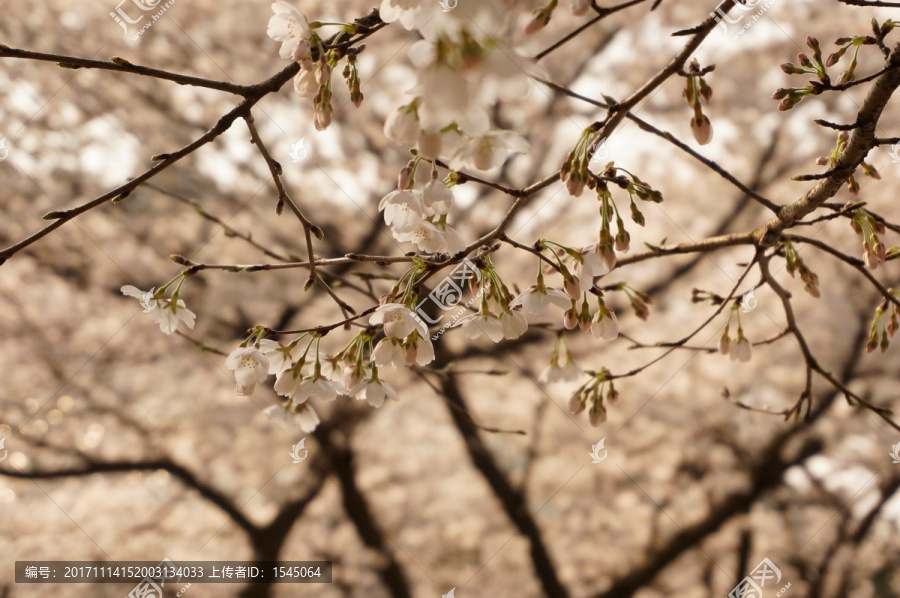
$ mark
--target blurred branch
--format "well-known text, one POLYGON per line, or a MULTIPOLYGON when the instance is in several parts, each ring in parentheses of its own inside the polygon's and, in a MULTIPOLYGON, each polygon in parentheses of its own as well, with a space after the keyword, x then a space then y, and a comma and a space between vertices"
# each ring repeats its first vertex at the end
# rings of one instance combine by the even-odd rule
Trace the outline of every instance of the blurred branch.
MULTIPOLYGON (((562 585, 543 539, 540 529, 529 511, 524 488, 516 489, 498 465, 478 434, 478 429, 469 417, 462 414, 468 412, 468 407, 458 385, 456 376, 451 373, 441 379, 440 389, 454 424, 462 437, 470 459, 475 467, 484 478, 500 502, 507 515, 516 527, 530 542, 530 555, 535 572, 546 595, 556 598, 564 598, 569 595, 567 589, 562 585)), ((451 358, 440 344, 438 349, 444 359, 451 358)))

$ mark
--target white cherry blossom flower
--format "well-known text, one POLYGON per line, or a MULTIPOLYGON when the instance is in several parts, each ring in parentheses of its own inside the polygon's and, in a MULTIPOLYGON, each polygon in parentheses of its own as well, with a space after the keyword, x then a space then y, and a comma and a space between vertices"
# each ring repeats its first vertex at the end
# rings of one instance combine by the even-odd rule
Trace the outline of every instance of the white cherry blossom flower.
POLYGON ((542 288, 537 285, 533 285, 525 290, 511 303, 511 307, 521 306, 524 313, 532 315, 540 315, 546 312, 550 305, 552 304, 564 309, 569 309, 571 302, 569 296, 561 290, 544 287, 542 288))
POLYGON ((511 340, 518 338, 527 331, 528 325, 525 315, 520 311, 516 311, 504 310, 499 317, 499 320, 504 337, 511 340))
POLYGON ((240 347, 231 352, 225 362, 226 368, 235 372, 236 390, 238 396, 251 396, 257 384, 265 381, 268 374, 269 364, 267 357, 259 350, 253 347, 240 347))
POLYGON ((297 404, 304 403, 312 396, 324 401, 334 401, 338 395, 346 395, 350 392, 341 381, 333 380, 317 375, 305 377, 294 369, 283 371, 276 381, 274 388, 278 394, 290 397, 297 404))
POLYGON ((506 160, 510 153, 523 153, 528 151, 529 145, 526 140, 513 131, 492 130, 472 139, 456 152, 450 161, 449 167, 454 170, 458 170, 466 165, 481 170, 487 170, 501 166, 506 160))
POLYGON ((291 348, 283 346, 282 344, 270 339, 263 339, 259 341, 259 349, 265 355, 269 362, 268 374, 276 375, 290 368, 294 362, 291 353, 291 348))
POLYGON ((752 346, 748 340, 743 335, 742 331, 738 329, 737 337, 729 352, 730 361, 748 362, 751 360, 752 354, 752 346))
POLYGON ((618 336, 619 332, 619 326, 617 318, 613 310, 601 306, 594 318, 590 328, 592 333, 595 338, 601 338, 607 341, 615 340, 618 336))
POLYGON ((268 36, 276 41, 282 42, 279 54, 281 58, 286 59, 292 58, 293 51, 298 42, 304 41, 308 42, 310 35, 310 30, 308 22, 304 14, 286 2, 277 1, 272 4, 273 15, 269 20, 267 32, 268 36))
POLYGON ((405 364, 409 366, 416 364, 420 366, 424 366, 430 363, 434 360, 435 356, 433 344, 429 338, 426 336, 407 343, 405 358, 405 364))
POLYGON ((504 332, 498 317, 490 313, 478 313, 466 316, 460 319, 457 324, 467 338, 476 339, 483 334, 487 336, 490 340, 496 343, 500 341, 504 338, 504 332))
POLYGON ((404 28, 408 30, 416 29, 423 25, 426 17, 422 4, 422 0, 382 0, 379 10, 379 15, 382 20, 387 23, 391 23, 399 21, 404 28))
POLYGON ((423 204, 426 210, 429 215, 444 215, 448 214, 453 205, 454 198, 452 190, 440 180, 435 179, 427 183, 423 191, 423 204))
POLYGON ((466 249, 467 245, 458 231, 453 227, 445 222, 446 223, 435 225, 443 234, 444 250, 451 255, 454 255, 466 249))
POLYGON ((289 428, 292 426, 301 430, 306 433, 310 433, 314 431, 320 422, 319 416, 310 403, 297 404, 292 401, 288 401, 285 405, 274 405, 265 409, 264 413, 274 421, 280 427, 285 427, 289 428))
POLYGON ((428 253, 440 253, 447 250, 447 240, 443 232, 437 228, 434 224, 423 219, 413 217, 406 227, 400 228, 394 228, 392 231, 394 238, 399 242, 412 242, 420 251, 428 253))
POLYGON ((434 129, 427 132, 425 130, 421 131, 418 140, 418 151, 421 156, 432 160, 447 155, 452 155, 467 142, 467 138, 463 135, 457 126, 450 126, 443 129, 434 129))
MULTIPOLYGON (((599 249, 597 244, 588 244, 580 250, 581 260, 576 261, 575 274, 579 282, 581 291, 586 292, 590 291, 594 284, 594 278, 609 273, 611 270, 608 257, 599 249)), ((615 264, 615 257, 613 253, 613 267, 615 264)))
POLYGON ((395 339, 404 339, 416 330, 423 336, 427 336, 427 327, 416 314, 404 305, 396 303, 388 303, 377 308, 375 313, 371 315, 369 320, 370 324, 383 324, 386 336, 395 339))
POLYGON ((412 143, 418 140, 420 132, 420 128, 418 118, 415 109, 408 105, 398 108, 390 113, 385 123, 384 132, 388 138, 400 143, 412 143))
POLYGON ((186 308, 185 302, 179 298, 174 304, 171 299, 162 298, 156 299, 153 294, 153 290, 145 292, 131 285, 126 285, 120 288, 124 295, 138 299, 143 309, 160 328, 163 333, 170 335, 177 330, 179 322, 183 322, 189 329, 194 329, 196 315, 186 308))
POLYGON ((320 418, 310 402, 298 406, 294 416, 296 423, 304 433, 310 433, 314 431, 320 422, 320 418))
POLYGON ((406 352, 403 348, 401 342, 388 337, 383 339, 376 344, 371 356, 371 360, 379 367, 390 366, 396 368, 402 368, 406 363, 406 352))
POLYGON ((560 367, 558 360, 551 363, 542 373, 539 378, 540 382, 549 384, 558 383, 566 383, 576 381, 583 373, 580 367, 572 360, 568 360, 564 366, 560 367))
POLYGON ((352 395, 356 396, 357 400, 365 400, 373 407, 377 408, 382 406, 386 397, 388 397, 395 401, 399 401, 399 396, 395 389, 388 384, 378 379, 377 374, 371 379, 362 381, 358 384, 350 391, 352 395))
POLYGON ((426 130, 441 129, 453 122, 462 123, 469 121, 472 117, 471 113, 482 109, 472 104, 471 84, 463 74, 448 65, 437 63, 419 72, 418 85, 414 90, 420 98, 418 114, 421 127, 426 130))
POLYGON ((727 355, 730 353, 731 345, 731 340, 728 334, 728 329, 727 326, 723 335, 718 342, 717 349, 721 355, 727 355))
POLYGON ((414 226, 421 220, 425 213, 422 197, 422 191, 416 190, 395 190, 383 197, 379 204, 379 210, 384 212, 385 223, 397 229, 406 229, 414 226))

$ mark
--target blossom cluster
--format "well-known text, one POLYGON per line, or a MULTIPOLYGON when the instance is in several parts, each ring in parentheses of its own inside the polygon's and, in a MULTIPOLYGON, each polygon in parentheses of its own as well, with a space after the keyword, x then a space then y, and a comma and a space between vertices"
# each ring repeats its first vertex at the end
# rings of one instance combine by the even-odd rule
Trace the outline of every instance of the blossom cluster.
POLYGON ((528 143, 517 133, 492 127, 488 109, 499 100, 511 100, 524 96, 532 85, 527 76, 537 71, 535 65, 516 53, 504 38, 492 33, 501 29, 502 17, 491 4, 472 0, 460 0, 452 12, 440 13, 437 3, 414 0, 383 0, 380 17, 387 22, 399 21, 407 29, 418 29, 423 38, 410 47, 409 56, 416 70, 416 83, 408 93, 413 97, 389 113, 384 129, 386 136, 399 143, 416 146, 417 156, 429 160, 445 159, 453 171, 465 167, 487 170, 503 165, 510 153, 528 151, 528 143))

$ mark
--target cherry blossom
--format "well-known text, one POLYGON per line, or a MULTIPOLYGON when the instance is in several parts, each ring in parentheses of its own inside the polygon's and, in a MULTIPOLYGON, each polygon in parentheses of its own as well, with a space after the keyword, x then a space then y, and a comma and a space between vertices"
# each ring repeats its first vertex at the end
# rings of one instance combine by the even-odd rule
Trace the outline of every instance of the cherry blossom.
POLYGON ((126 285, 120 288, 124 295, 138 299, 143 309, 160 328, 163 333, 170 335, 177 330, 179 322, 183 322, 189 329, 194 329, 196 315, 187 309, 183 300, 178 299, 174 302, 170 299, 155 297, 153 290, 145 292, 131 285, 126 285))
POLYGON ((423 336, 427 336, 428 332, 424 323, 414 312, 404 305, 396 303, 388 303, 377 308, 375 312, 369 319, 370 324, 383 324, 386 336, 396 339, 404 339, 416 330, 423 336))
POLYGON ((504 338, 504 331, 497 316, 489 312, 468 315, 460 319, 457 324, 467 338, 474 339, 478 338, 483 334, 487 336, 490 340, 496 343, 500 341, 504 338))
POLYGON ((613 310, 607 308, 602 304, 594 318, 593 322, 590 327, 592 333, 595 338, 601 338, 607 341, 615 340, 618 336, 619 332, 619 323, 613 310))
POLYGON ((388 138, 400 143, 413 143, 419 138, 420 130, 418 116, 414 104, 403 106, 391 112, 385 123, 384 130, 385 134, 388 138))
POLYGON ((273 389, 280 395, 289 397, 296 403, 303 403, 313 396, 324 401, 334 401, 338 395, 346 395, 350 392, 341 381, 325 378, 318 372, 308 377, 304 376, 295 368, 283 372, 279 375, 273 389))
POLYGON ((738 328, 737 337, 732 347, 731 345, 729 354, 731 361, 748 362, 751 360, 752 354, 752 346, 748 340, 744 337, 743 332, 740 328, 738 328))
POLYGON ((269 362, 266 356, 258 349, 254 347, 238 347, 226 359, 225 364, 226 368, 235 372, 236 390, 238 396, 251 396, 257 384, 265 381, 268 375, 269 362))
POLYGON ((447 239, 441 230, 434 224, 421 218, 415 218, 414 216, 407 226, 400 228, 394 228, 392 231, 394 238, 399 242, 411 242, 421 251, 427 253, 440 253, 448 250, 448 246, 447 239))
POLYGON ((555 305, 561 308, 566 309, 570 307, 570 298, 566 293, 560 290, 548 288, 544 286, 534 285, 524 290, 511 304, 512 307, 521 306, 524 313, 532 315, 540 315, 546 312, 551 304, 555 305))
POLYGON ((564 366, 560 367, 558 359, 552 362, 541 374, 539 378, 540 382, 548 384, 573 382, 577 380, 583 373, 580 367, 573 361, 569 358, 564 366))
POLYGON ((520 311, 515 311, 505 310, 500 314, 499 319, 500 324, 504 337, 511 340, 518 338, 527 331, 528 325, 525 315, 520 311))
POLYGON ((413 226, 422 219, 425 214, 421 190, 395 190, 383 197, 379 204, 379 210, 384 212, 385 223, 398 229, 404 230, 413 226))
POLYGON ((444 215, 448 214, 453 205, 454 198, 452 190, 440 180, 434 179, 427 184, 423 191, 423 205, 430 215, 444 215))
POLYGON ((372 378, 358 383, 354 388, 349 391, 351 395, 356 396, 357 400, 365 400, 373 407, 378 408, 382 406, 386 396, 395 401, 399 401, 399 395, 393 387, 377 378, 377 371, 374 371, 372 378))
POLYGON ((411 30, 420 27, 423 23, 423 11, 422 0, 382 0, 379 10, 379 14, 382 20, 387 23, 400 22, 404 28, 411 30))
POLYGON ((371 355, 371 361, 380 367, 390 366, 396 368, 401 368, 405 366, 406 362, 406 351, 404 350, 400 341, 388 337, 381 340, 375 347, 371 355))
POLYGON ((275 341, 268 339, 263 339, 259 341, 259 349, 265 355, 269 362, 268 374, 277 375, 291 367, 293 362, 291 353, 292 347, 286 347, 275 341))
POLYGON ((314 431, 320 422, 318 414, 310 403, 296 403, 289 400, 284 404, 274 405, 265 409, 264 413, 269 417, 278 425, 288 427, 292 425, 306 433, 310 433, 314 431))
POLYGON ((272 40, 282 42, 279 54, 282 59, 292 59, 293 52, 298 43, 306 43, 308 49, 310 30, 306 17, 298 10, 288 3, 281 1, 277 1, 272 4, 273 16, 269 19, 267 33, 272 40))
POLYGON ((487 170, 501 166, 506 160, 510 153, 523 153, 528 151, 529 145, 525 139, 515 132, 510 131, 492 130, 470 140, 453 155, 449 165, 451 169, 457 170, 464 166, 469 166, 481 170, 487 170))

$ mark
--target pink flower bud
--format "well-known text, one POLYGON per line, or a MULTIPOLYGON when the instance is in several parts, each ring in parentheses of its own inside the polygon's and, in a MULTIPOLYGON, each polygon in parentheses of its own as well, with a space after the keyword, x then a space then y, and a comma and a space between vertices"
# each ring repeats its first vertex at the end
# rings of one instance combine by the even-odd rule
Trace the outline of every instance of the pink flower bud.
POLYGON ((307 62, 311 60, 311 54, 309 40, 306 38, 300 38, 292 50, 292 59, 297 62, 301 63, 307 62))
POLYGON ((702 145, 708 144, 712 140, 713 132, 711 123, 707 116, 703 114, 699 114, 694 116, 691 120, 691 129, 696 141, 702 145))
POLYGON ((589 420, 592 427, 597 427, 606 422, 607 418, 607 413, 606 409, 600 401, 595 401, 592 406, 589 412, 589 420))
POLYGON ((571 275, 564 278, 564 289, 568 296, 574 300, 580 299, 581 294, 580 283, 577 277, 571 275))
POLYGON ((315 128, 319 131, 326 129, 332 122, 334 112, 330 104, 323 104, 315 113, 315 128))
POLYGON ((720 339, 718 343, 718 351, 723 355, 728 355, 730 351, 731 345, 731 340, 726 331, 720 339))
POLYGON ((398 190, 403 190, 408 189, 412 174, 412 169, 410 166, 406 166, 399 171, 398 180, 398 190))
POLYGON ((568 408, 570 412, 573 416, 576 416, 583 412, 586 407, 586 404, 582 397, 581 392, 575 392, 570 398, 568 404, 568 408))
POLYGON ((583 192, 587 180, 583 178, 577 173, 571 173, 566 183, 566 187, 571 196, 579 197, 583 192))
POLYGON ((525 35, 530 35, 542 29, 548 24, 550 19, 548 15, 545 15, 539 12, 527 23, 524 29, 525 35))

